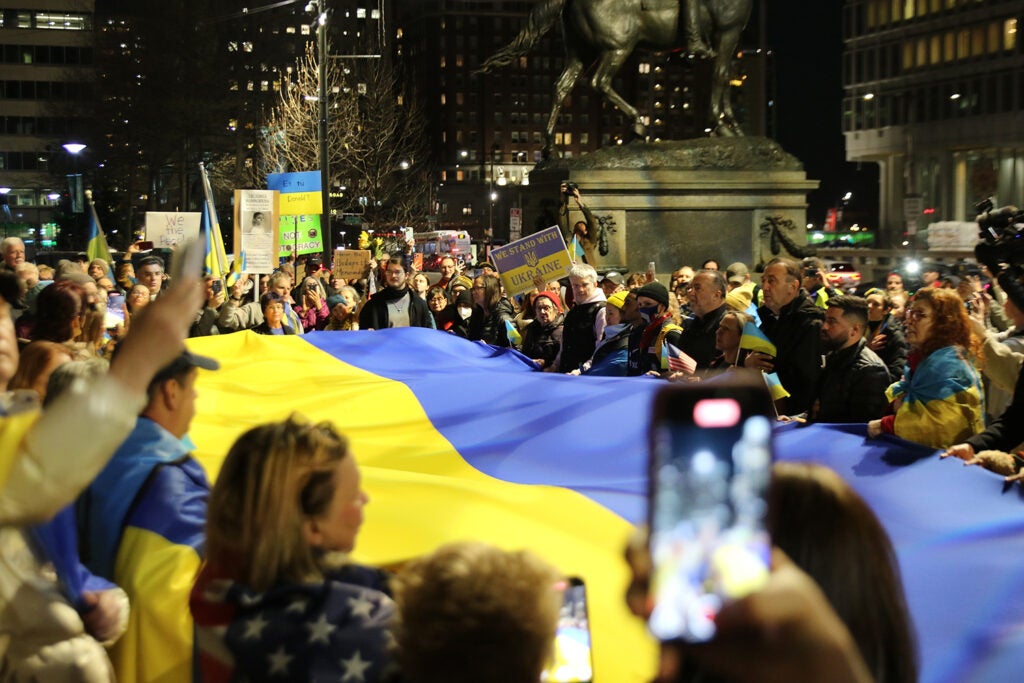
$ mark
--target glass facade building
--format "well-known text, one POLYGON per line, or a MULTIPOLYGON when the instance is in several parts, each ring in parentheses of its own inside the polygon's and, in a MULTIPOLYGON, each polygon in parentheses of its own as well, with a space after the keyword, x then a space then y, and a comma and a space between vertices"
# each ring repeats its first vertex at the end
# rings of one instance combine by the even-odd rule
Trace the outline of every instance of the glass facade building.
POLYGON ((848 161, 877 163, 880 170, 880 246, 896 246, 905 239, 905 235, 938 220, 973 220, 975 203, 993 195, 1000 205, 1024 203, 1024 47, 1019 35, 1024 9, 1020 0, 847 0, 844 7, 843 126, 848 161))

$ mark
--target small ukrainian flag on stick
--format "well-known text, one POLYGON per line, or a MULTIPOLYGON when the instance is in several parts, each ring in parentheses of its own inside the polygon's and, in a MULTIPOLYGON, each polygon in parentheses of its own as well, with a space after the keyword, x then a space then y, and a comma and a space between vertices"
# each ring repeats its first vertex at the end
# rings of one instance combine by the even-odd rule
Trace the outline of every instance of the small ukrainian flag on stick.
POLYGON ((771 373, 762 373, 767 386, 773 400, 779 400, 790 396, 790 394, 783 386, 776 372, 771 373))
POLYGON ((756 326, 753 322, 747 322, 744 327, 739 345, 741 349, 760 352, 774 357, 778 356, 776 347, 769 339, 761 329, 756 326))

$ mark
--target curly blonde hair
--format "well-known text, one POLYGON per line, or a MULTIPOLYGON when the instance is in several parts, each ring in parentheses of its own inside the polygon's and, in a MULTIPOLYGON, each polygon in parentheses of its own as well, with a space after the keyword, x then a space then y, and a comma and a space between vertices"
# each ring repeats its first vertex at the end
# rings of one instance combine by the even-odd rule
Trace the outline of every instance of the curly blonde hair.
POLYGON ((395 632, 398 647, 397 656, 407 683, 466 683, 484 681, 491 683, 519 683, 539 680, 542 671, 551 658, 561 599, 554 586, 561 576, 555 568, 529 551, 507 552, 486 544, 468 542, 445 545, 432 554, 408 564, 392 583, 400 615, 395 632))

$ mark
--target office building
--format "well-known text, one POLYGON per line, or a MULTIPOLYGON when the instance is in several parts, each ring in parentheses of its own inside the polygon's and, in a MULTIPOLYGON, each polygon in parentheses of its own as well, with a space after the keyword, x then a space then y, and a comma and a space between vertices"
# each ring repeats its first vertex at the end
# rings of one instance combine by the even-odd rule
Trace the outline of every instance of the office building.
POLYGON ((41 246, 50 246, 54 238, 53 212, 59 206, 62 193, 72 192, 77 209, 81 209, 80 150, 73 145, 78 142, 82 120, 82 105, 91 95, 89 85, 93 79, 94 51, 93 47, 94 5, 93 0, 6 0, 0 7, 0 89, 4 104, 0 116, 0 228, 5 236, 21 236, 32 253, 41 246))
POLYGON ((1020 0, 848 0, 844 6, 843 125, 848 161, 877 163, 880 170, 879 246, 886 247, 915 242, 913 235, 933 221, 970 220, 975 216, 974 203, 993 195, 1000 204, 1024 202, 1024 49, 1017 30, 1024 17, 1020 0))

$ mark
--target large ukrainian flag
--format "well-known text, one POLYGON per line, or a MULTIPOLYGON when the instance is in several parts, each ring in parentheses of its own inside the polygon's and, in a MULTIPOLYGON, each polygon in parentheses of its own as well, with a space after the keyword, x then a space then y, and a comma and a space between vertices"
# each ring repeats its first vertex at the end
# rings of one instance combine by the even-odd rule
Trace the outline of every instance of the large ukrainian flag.
MULTIPOLYGON (((428 330, 316 333, 302 337, 262 337, 246 332, 189 341, 191 349, 220 359, 222 370, 200 375, 198 413, 191 430, 199 458, 213 480, 230 443, 246 428, 299 411, 314 419, 332 419, 349 437, 371 499, 355 558, 373 564, 391 564, 431 550, 448 541, 477 538, 508 548, 530 548, 588 584, 594 645, 595 679, 600 683, 630 683, 651 680, 657 649, 623 604, 627 577, 621 553, 633 525, 645 518, 646 438, 650 399, 663 382, 642 378, 569 377, 535 372, 522 356, 428 330)), ((891 438, 865 439, 865 425, 787 425, 776 428, 776 457, 818 462, 834 468, 867 500, 891 535, 902 570, 909 606, 917 628, 923 683, 1017 680, 1024 651, 1024 602, 1018 598, 1024 581, 1024 486, 1004 487, 1001 476, 937 457, 936 450, 891 438)), ((190 653, 160 648, 170 635, 189 629, 186 576, 183 584, 168 578, 151 582, 158 597, 146 603, 164 612, 150 619, 152 628, 164 624, 164 633, 141 631, 134 642, 149 671, 166 673, 119 680, 182 680, 177 674, 188 670, 190 653)), ((166 521, 160 538, 175 541, 173 525, 166 521)))
POLYGON ((199 403, 191 434, 199 449, 195 452, 213 481, 230 443, 249 427, 299 411, 314 420, 331 419, 349 438, 371 500, 355 555, 362 562, 387 565, 425 553, 448 541, 483 539, 508 549, 530 548, 570 575, 582 577, 588 586, 597 681, 649 681, 656 661, 656 649, 640 621, 628 614, 623 600, 628 578, 622 553, 633 524, 644 516, 646 444, 642 437, 656 381, 571 377, 534 372, 531 363, 518 354, 432 331, 411 328, 369 332, 314 333, 303 337, 268 337, 246 332, 190 341, 190 349, 217 358, 223 366, 216 372, 203 372, 198 384, 199 403))

